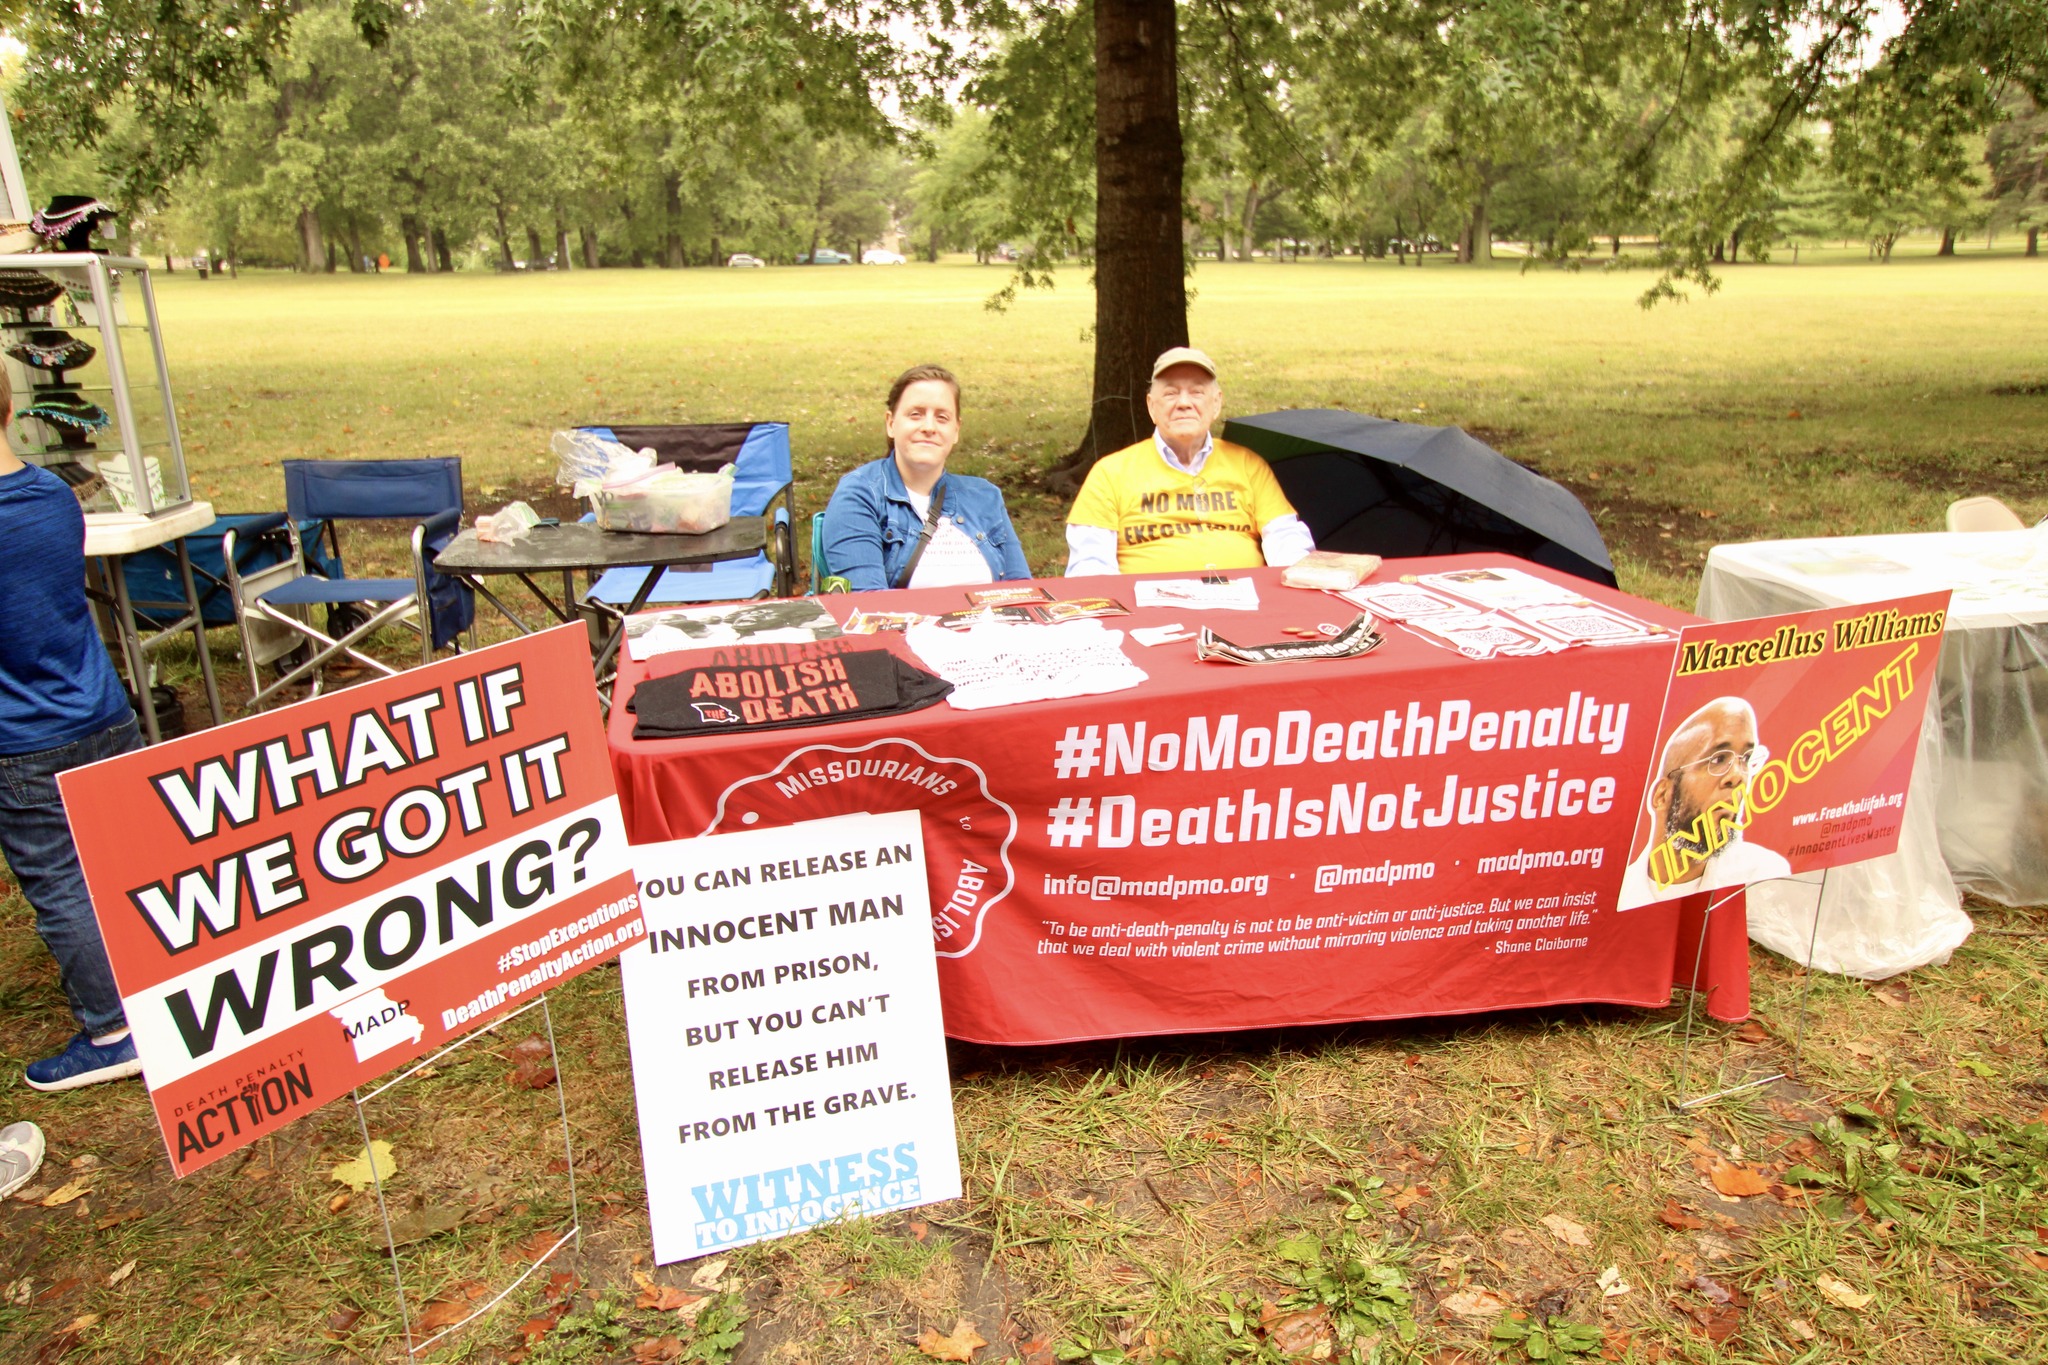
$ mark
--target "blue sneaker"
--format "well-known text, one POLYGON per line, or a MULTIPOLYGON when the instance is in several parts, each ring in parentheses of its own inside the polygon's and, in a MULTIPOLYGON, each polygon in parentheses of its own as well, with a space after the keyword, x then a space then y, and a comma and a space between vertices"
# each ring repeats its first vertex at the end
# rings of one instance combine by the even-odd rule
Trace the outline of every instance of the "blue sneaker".
POLYGON ((74 1036, 61 1054, 27 1065, 24 1078, 29 1086, 40 1091, 63 1091, 142 1074, 132 1034, 115 1043, 104 1047, 94 1044, 88 1034, 81 1032, 74 1036))

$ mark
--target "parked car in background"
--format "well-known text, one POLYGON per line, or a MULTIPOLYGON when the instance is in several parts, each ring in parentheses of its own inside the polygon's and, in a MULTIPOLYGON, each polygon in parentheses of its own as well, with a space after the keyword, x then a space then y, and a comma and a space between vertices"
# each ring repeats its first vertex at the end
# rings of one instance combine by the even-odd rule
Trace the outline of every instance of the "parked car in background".
POLYGON ((759 257, 746 253, 735 253, 728 258, 727 267, 742 268, 760 268, 765 266, 765 262, 759 257))
POLYGON ((822 248, 807 254, 800 253, 796 258, 796 264, 843 265, 855 263, 850 255, 827 249, 822 248))
POLYGON ((860 262, 864 265, 901 265, 906 263, 906 258, 901 254, 881 248, 874 248, 863 252, 860 262))

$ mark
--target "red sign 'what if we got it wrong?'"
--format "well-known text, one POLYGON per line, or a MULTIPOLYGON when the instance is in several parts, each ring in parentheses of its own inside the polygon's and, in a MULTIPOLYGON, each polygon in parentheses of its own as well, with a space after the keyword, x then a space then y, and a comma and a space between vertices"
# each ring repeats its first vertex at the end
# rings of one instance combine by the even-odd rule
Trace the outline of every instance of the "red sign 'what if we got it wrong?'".
POLYGON ((641 936, 641 918, 581 629, 563 627, 63 774, 60 784, 104 939, 173 1165, 183 1176, 614 955, 641 936))

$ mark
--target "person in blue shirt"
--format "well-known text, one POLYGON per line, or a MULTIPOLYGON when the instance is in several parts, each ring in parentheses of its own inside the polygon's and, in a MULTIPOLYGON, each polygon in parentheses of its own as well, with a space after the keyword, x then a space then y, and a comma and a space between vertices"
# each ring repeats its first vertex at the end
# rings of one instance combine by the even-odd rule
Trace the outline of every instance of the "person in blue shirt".
MULTIPOLYGON (((0 439, 0 851, 36 916, 36 930, 53 956, 80 1031, 60 1054, 28 1065, 25 1083, 38 1090, 63 1090, 140 1074, 140 1067, 55 781, 59 772, 142 747, 135 715, 100 639, 85 594, 83 509, 67 484, 49 471, 22 462, 0 439)), ((0 372, 0 427, 11 417, 11 395, 0 372)))
POLYGON ((946 461, 960 438, 961 391, 956 377, 938 365, 918 365, 900 375, 889 392, 885 425, 891 453, 854 469, 840 479, 824 514, 823 535, 828 572, 847 580, 853 590, 983 584, 1032 576, 999 489, 987 480, 946 472, 946 461))

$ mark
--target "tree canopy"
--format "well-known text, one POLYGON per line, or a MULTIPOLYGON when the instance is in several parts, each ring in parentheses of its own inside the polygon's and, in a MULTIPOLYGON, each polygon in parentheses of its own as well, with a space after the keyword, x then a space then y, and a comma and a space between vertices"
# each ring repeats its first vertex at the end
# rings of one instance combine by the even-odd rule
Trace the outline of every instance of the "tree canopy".
POLYGON ((1057 262, 1088 261, 1097 298, 1095 403, 1068 474, 1137 431, 1148 356, 1186 338, 1184 272, 1201 253, 1317 250, 1485 261, 1501 234, 1529 244, 1535 260, 1577 261, 1597 242, 1648 241, 1646 302, 1714 285, 1716 268, 1796 227, 1854 232, 1887 246, 1904 227, 2006 224, 2038 235, 2044 192, 2041 110, 2048 102, 2048 0, 1913 0, 1887 37, 1880 0, 1157 0, 822 0, 802 7, 751 0, 680 6, 661 0, 106 0, 87 6, 0 0, 0 24, 28 46, 26 69, 12 96, 30 158, 76 168, 78 146, 97 146, 106 190, 222 250, 260 250, 317 270, 397 244, 411 269, 478 261, 688 265, 740 248, 786 259, 826 244, 857 249, 898 224, 924 248, 1016 256, 1002 299, 1051 282, 1057 262))

